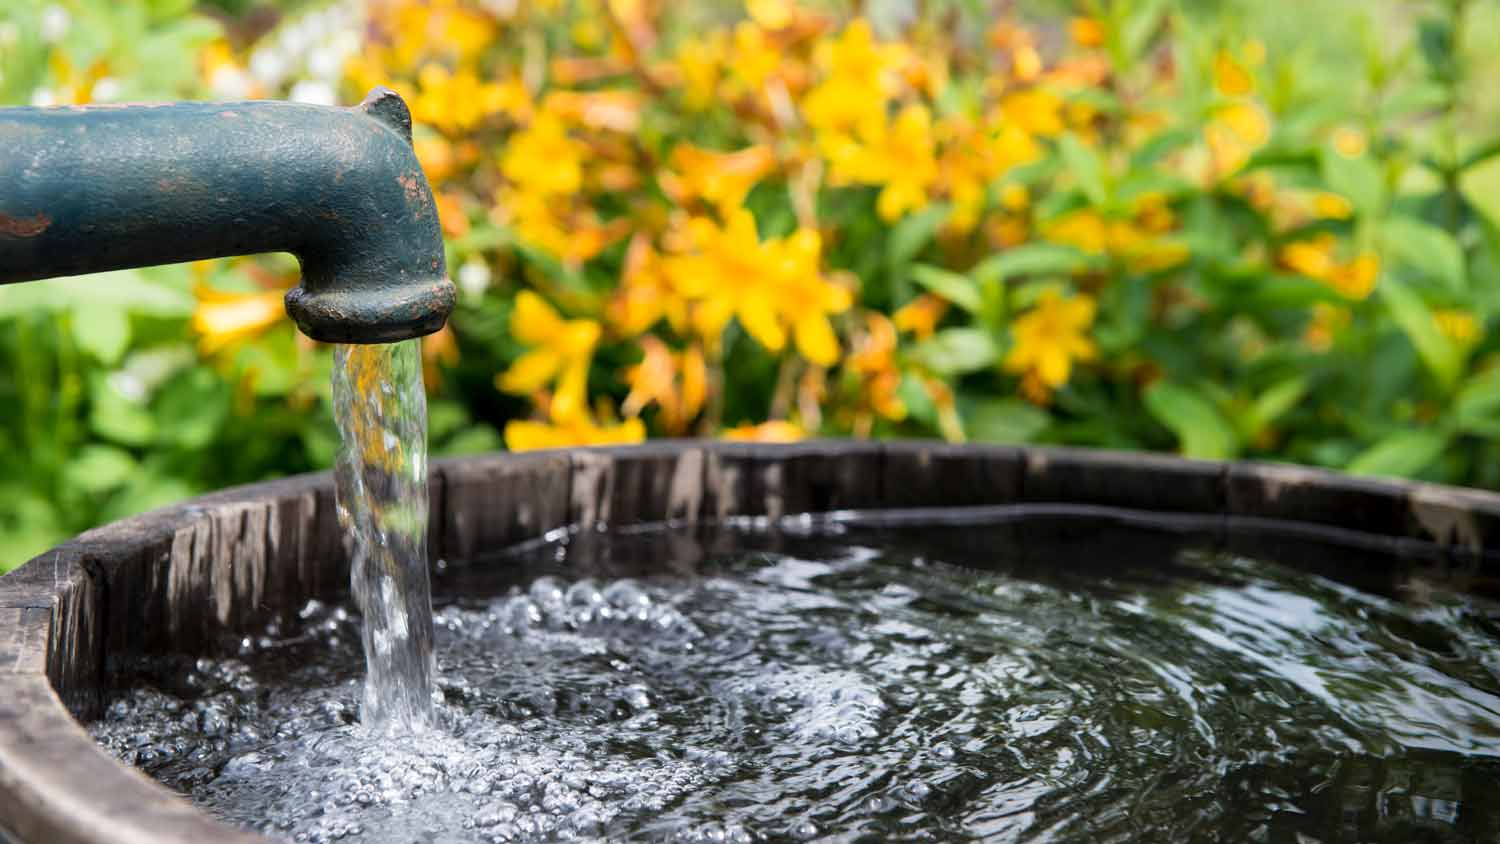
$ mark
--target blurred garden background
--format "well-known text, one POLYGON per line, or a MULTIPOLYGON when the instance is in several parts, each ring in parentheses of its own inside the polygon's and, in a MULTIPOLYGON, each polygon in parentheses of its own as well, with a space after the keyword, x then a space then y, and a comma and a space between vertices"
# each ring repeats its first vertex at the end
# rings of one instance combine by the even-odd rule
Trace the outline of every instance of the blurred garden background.
MULTIPOLYGON (((1500 348, 1487 330, 1500 312, 1500 37, 1500 4, 1462 0, 886 0, 882 2, 619 0, 14 0, 0 5, 0 105, 280 97, 347 106, 381 83, 402 92, 417 119, 416 148, 438 200, 460 303, 447 329, 423 340, 435 454, 699 436, 778 440, 831 435, 1064 444, 1292 461, 1356 472, 1500 488, 1500 348)), ((298 275, 290 256, 263 256, 0 287, 0 572, 84 528, 219 487, 331 466, 337 440, 329 403, 330 349, 300 337, 282 311, 282 296, 298 275)))

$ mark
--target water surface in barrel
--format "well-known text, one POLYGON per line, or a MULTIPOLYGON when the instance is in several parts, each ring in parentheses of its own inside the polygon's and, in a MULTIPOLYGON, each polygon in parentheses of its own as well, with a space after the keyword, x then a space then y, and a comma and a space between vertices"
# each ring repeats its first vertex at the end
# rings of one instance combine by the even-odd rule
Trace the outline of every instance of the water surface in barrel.
POLYGON ((1075 520, 895 527, 823 526, 795 536, 752 529, 565 536, 486 563, 448 569, 437 578, 438 728, 417 740, 390 740, 355 723, 360 673, 357 618, 342 607, 312 604, 229 659, 146 673, 92 730, 107 747, 226 821, 301 841, 425 842, 658 841, 995 841, 1456 842, 1500 839, 1500 610, 1425 569, 1346 552, 1309 550, 1295 565, 1218 550, 1198 538, 1075 520))
POLYGON ((337 345, 333 370, 331 395, 342 440, 335 469, 338 518, 350 550, 352 597, 363 619, 362 636, 366 667, 362 713, 365 724, 378 732, 397 733, 419 730, 432 725, 432 618, 426 546, 428 520, 426 410, 419 338, 392 344, 337 345))

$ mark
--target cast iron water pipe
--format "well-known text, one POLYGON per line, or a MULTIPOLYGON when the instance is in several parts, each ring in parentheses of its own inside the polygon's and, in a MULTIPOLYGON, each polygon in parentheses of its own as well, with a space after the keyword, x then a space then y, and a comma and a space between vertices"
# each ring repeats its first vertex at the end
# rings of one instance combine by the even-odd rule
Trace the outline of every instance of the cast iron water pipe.
POLYGON ((302 283, 286 295, 286 310, 306 335, 320 341, 354 343, 394 342, 431 333, 442 327, 455 302, 455 290, 446 273, 441 230, 432 194, 412 149, 410 112, 395 91, 377 87, 358 107, 337 108, 272 101, 0 109, 0 283, 266 252, 291 252, 301 261, 302 283))

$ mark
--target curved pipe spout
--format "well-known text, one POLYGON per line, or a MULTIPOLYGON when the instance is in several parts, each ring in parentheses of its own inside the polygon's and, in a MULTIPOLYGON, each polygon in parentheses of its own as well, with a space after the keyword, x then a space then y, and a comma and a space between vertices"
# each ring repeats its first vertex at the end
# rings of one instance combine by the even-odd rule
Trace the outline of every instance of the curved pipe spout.
POLYGON ((263 252, 288 251, 301 261, 302 282, 286 296, 287 311, 306 335, 320 341, 355 343, 392 342, 431 333, 444 325, 456 295, 446 273, 441 231, 433 198, 411 146, 411 119, 405 103, 391 90, 377 87, 358 107, 343 109, 279 102, 197 103, 42 109, 0 109, 0 283, 263 252))

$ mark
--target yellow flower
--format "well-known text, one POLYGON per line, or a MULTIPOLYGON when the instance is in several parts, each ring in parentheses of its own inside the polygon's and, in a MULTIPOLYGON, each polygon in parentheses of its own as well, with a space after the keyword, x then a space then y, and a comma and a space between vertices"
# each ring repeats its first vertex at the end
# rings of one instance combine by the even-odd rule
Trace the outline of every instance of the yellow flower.
POLYGON ((1205 129, 1205 135, 1209 148, 1216 178, 1229 175, 1237 171, 1247 163, 1252 153, 1266 143, 1270 136, 1270 121, 1263 109, 1254 103, 1240 102, 1220 108, 1205 129))
POLYGON ((964 442, 966 438, 957 408, 955 395, 952 388, 945 382, 937 378, 925 378, 922 383, 937 411, 939 430, 944 439, 950 442, 964 442))
POLYGON ((702 110, 714 105, 717 100, 718 84, 724 67, 727 62, 728 46, 723 30, 716 30, 701 38, 688 38, 678 49, 675 62, 676 70, 682 84, 685 104, 692 110, 702 110))
POLYGON ((659 180, 664 191, 679 205, 687 205, 698 198, 714 205, 722 216, 727 216, 741 204, 751 188, 774 169, 775 159, 769 147, 756 145, 731 153, 718 153, 702 149, 685 142, 674 147, 670 159, 671 169, 662 173, 659 180))
POLYGON ((600 325, 591 319, 565 320, 537 294, 527 289, 517 294, 510 320, 511 334, 518 342, 533 348, 515 361, 508 370, 495 378, 497 387, 505 392, 522 395, 534 394, 552 383, 555 387, 548 413, 554 422, 569 423, 587 414, 586 396, 588 368, 600 333, 600 325))
POLYGON ((1070 20, 1068 26, 1070 38, 1080 47, 1091 48, 1103 46, 1105 38, 1105 31, 1101 22, 1095 18, 1083 17, 1075 17, 1070 20))
POLYGON ((522 191, 543 196, 576 194, 583 182, 583 159, 588 149, 580 142, 570 137, 564 124, 558 116, 544 112, 527 127, 511 136, 502 155, 501 173, 522 191))
MULTIPOLYGON (((889 318, 877 312, 866 313, 865 330, 856 335, 852 350, 845 362, 848 371, 860 377, 862 414, 873 412, 893 421, 900 421, 906 417, 907 409, 897 394, 901 378, 897 364, 898 336, 896 327, 889 318)), ((867 422, 855 426, 867 434, 869 426, 867 422)))
POLYGON ((593 91, 555 91, 547 96, 543 105, 543 111, 564 121, 587 128, 633 134, 639 129, 641 116, 646 100, 641 92, 629 90, 613 89, 593 91))
POLYGON ((808 361, 823 366, 832 366, 839 358, 839 343, 828 316, 846 311, 853 304, 850 290, 825 278, 820 274, 821 238, 814 230, 800 228, 788 236, 766 244, 777 303, 781 318, 791 327, 797 350, 808 361))
POLYGON ((452 367, 460 360, 460 351, 451 324, 445 326, 438 331, 421 338, 421 358, 423 363, 424 383, 430 391, 442 385, 443 373, 441 366, 452 367))
POLYGON ((1366 135, 1361 130, 1345 127, 1334 132, 1332 140, 1334 149, 1345 158, 1358 158, 1364 155, 1368 146, 1366 135))
POLYGON ((607 314, 611 322, 619 332, 627 336, 635 336, 649 329, 664 316, 675 331, 682 332, 687 323, 687 302, 675 289, 663 270, 661 256, 652 248, 649 237, 644 232, 637 232, 632 238, 626 250, 620 281, 607 308, 607 314))
POLYGON ((1321 191, 1314 195, 1311 202, 1314 213, 1319 217, 1324 219, 1341 220, 1347 219, 1352 216, 1353 211, 1352 204, 1344 197, 1334 192, 1321 191))
POLYGON ((802 101, 802 109, 808 124, 821 134, 872 137, 885 122, 886 104, 895 91, 898 80, 896 72, 906 58, 903 46, 876 44, 868 21, 860 17, 850 23, 836 41, 818 43, 817 61, 827 74, 824 80, 808 92, 802 101))
POLYGON ((1433 317, 1441 332, 1461 346, 1468 346, 1474 344, 1481 338, 1482 326, 1479 320, 1470 312, 1458 309, 1442 309, 1433 312, 1433 317))
POLYGON ((713 345, 730 319, 737 317, 743 328, 767 350, 778 351, 785 345, 785 332, 777 315, 774 294, 765 271, 767 261, 755 227, 754 218, 748 210, 738 208, 722 226, 707 218, 697 217, 689 220, 683 233, 687 253, 667 257, 664 262, 665 272, 679 294, 698 303, 694 315, 694 324, 707 342, 713 345))
POLYGON ((1028 189, 1023 185, 1013 183, 1005 185, 1000 194, 1000 204, 1005 210, 1015 213, 1019 213, 1026 210, 1030 204, 1030 195, 1028 189))
POLYGON ((1246 96, 1253 92, 1255 85, 1253 78, 1245 67, 1227 50, 1220 50, 1214 60, 1214 86, 1222 95, 1234 97, 1246 96))
POLYGON ((1380 269, 1379 257, 1365 252, 1347 262, 1340 262, 1335 256, 1337 242, 1333 235, 1324 232, 1310 239, 1286 244, 1278 253, 1279 262, 1288 269, 1326 284, 1349 299, 1365 299, 1374 290, 1380 269))
POLYGON ((1042 88, 1033 88, 1008 94, 1000 102, 999 109, 1005 120, 1028 134, 1050 137, 1061 133, 1065 127, 1062 115, 1064 103, 1058 95, 1042 88))
POLYGON ((472 70, 463 69, 454 74, 441 64, 429 63, 423 67, 418 77, 418 92, 410 102, 414 121, 454 135, 471 132, 487 117, 501 112, 524 117, 530 110, 529 96, 518 80, 508 83, 482 82, 472 70))
POLYGON ((933 294, 925 293, 897 309, 892 317, 895 327, 901 331, 912 333, 918 340, 924 340, 932 336, 938 324, 949 308, 949 302, 933 294))
POLYGON ((1064 215, 1045 227, 1046 238, 1055 242, 1070 245, 1086 253, 1097 255, 1105 253, 1108 243, 1108 233, 1105 221, 1098 213, 1088 208, 1064 215))
POLYGON ((463 203, 461 195, 445 191, 438 191, 434 197, 434 203, 438 213, 441 227, 444 234, 451 238, 461 238, 469 233, 471 225, 467 212, 463 203))
POLYGON ((801 228, 787 237, 761 243, 750 211, 737 208, 722 226, 703 216, 689 220, 679 239, 679 253, 664 259, 664 271, 680 295, 695 302, 693 322, 702 337, 713 347, 732 318, 764 348, 775 353, 784 348, 790 331, 799 352, 808 360, 825 366, 837 362, 838 343, 828 317, 850 307, 849 291, 824 279, 820 272, 821 241, 816 232, 801 228))
POLYGON ((1094 321, 1096 307, 1092 298, 1082 294, 1064 300, 1054 289, 1044 292, 1033 309, 1014 320, 1011 326, 1013 345, 1002 363, 1007 372, 1033 376, 1051 390, 1068 383, 1074 361, 1089 361, 1096 355, 1096 347, 1086 333, 1094 321))
POLYGON ((518 451, 579 446, 628 444, 643 442, 646 437, 645 424, 638 418, 627 419, 622 422, 601 424, 587 414, 580 414, 563 421, 550 423, 528 420, 513 420, 506 423, 503 436, 508 449, 518 451))
POLYGON ((431 3, 432 14, 429 19, 428 34, 435 39, 433 43, 437 46, 453 51, 460 61, 469 61, 477 57, 494 43, 498 32, 494 21, 481 11, 455 2, 443 2, 431 3))
POLYGON ((434 187, 447 179, 457 170, 458 162, 451 143, 440 136, 427 135, 414 140, 414 150, 428 180, 434 187))
POLYGON ((500 220, 510 225, 523 242, 547 252, 568 264, 575 265, 591 258, 624 235, 630 224, 627 219, 618 219, 602 224, 593 210, 586 207, 576 207, 565 197, 552 198, 544 194, 516 191, 503 191, 500 196, 500 220))
POLYGON ((1336 246, 1336 240, 1331 234, 1323 233, 1309 240, 1293 242, 1283 247, 1279 254, 1280 262, 1288 268, 1308 277, 1321 280, 1329 278, 1336 265, 1333 253, 1336 246))
POLYGON ((772 420, 757 424, 745 424, 724 431, 722 437, 727 440, 772 443, 795 442, 806 438, 807 434, 800 426, 793 422, 780 420, 772 420))
POLYGON ((767 37, 764 29, 752 21, 742 21, 734 28, 729 65, 732 73, 749 91, 760 91, 776 71, 781 61, 781 53, 767 37))
POLYGON ((1333 287, 1348 298, 1360 300, 1367 298, 1374 290, 1377 282, 1380 268, 1379 258, 1373 254, 1365 253, 1357 256, 1351 261, 1337 269, 1330 280, 1333 287))
POLYGON ((769 31, 782 29, 789 25, 794 18, 796 10, 794 0, 745 0, 745 7, 752 20, 769 31))
POLYGON ((1017 45, 1012 53, 1012 75, 1016 81, 1029 82, 1034 81, 1040 76, 1043 69, 1042 57, 1033 44, 1028 43, 1017 45))
POLYGON ((863 168, 865 180, 884 184, 877 201, 877 211, 884 220, 891 223, 910 210, 922 209, 928 202, 928 190, 937 179, 938 173, 930 113, 924 105, 911 105, 904 108, 885 137, 866 151, 863 168))
POLYGON ((225 292, 198 285, 194 291, 196 302, 191 321, 192 328, 199 336, 200 347, 205 354, 212 354, 243 340, 248 339, 281 322, 285 315, 284 300, 287 289, 276 289, 244 293, 225 292))
POLYGON ((653 401, 661 407, 661 426, 671 435, 682 435, 702 408, 707 397, 707 369, 701 347, 695 344, 682 353, 674 353, 659 339, 649 336, 641 339, 643 355, 641 363, 628 368, 625 377, 631 389, 620 409, 628 417, 636 417, 653 401))
POLYGON ((109 74, 109 64, 103 59, 98 59, 81 72, 77 70, 67 56, 62 50, 53 49, 48 61, 52 86, 52 105, 85 105, 93 102, 95 94, 95 86, 109 74))
MULTIPOLYGON (((947 140, 938 167, 937 178, 943 191, 952 202, 954 210, 948 224, 957 232, 971 231, 981 218, 990 184, 1017 166, 1040 158, 1041 149, 1032 137, 1016 126, 1005 124, 998 126, 977 125, 969 119, 949 118, 938 127, 939 136, 947 140)), ((1002 205, 1013 211, 1023 210, 1027 201, 1026 188, 1013 184, 1007 186, 1001 196, 1002 205), (1014 204, 1020 191, 1021 205, 1014 204)))

